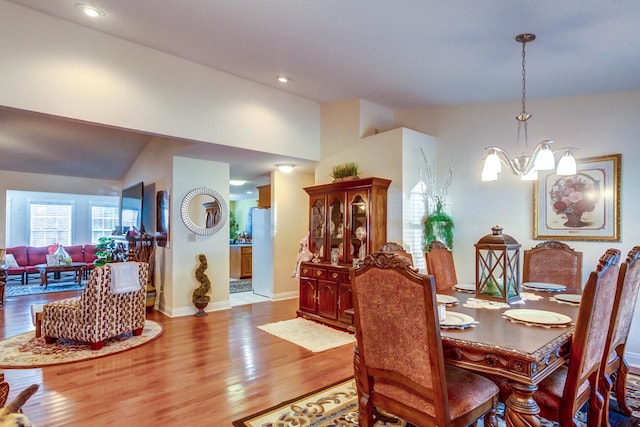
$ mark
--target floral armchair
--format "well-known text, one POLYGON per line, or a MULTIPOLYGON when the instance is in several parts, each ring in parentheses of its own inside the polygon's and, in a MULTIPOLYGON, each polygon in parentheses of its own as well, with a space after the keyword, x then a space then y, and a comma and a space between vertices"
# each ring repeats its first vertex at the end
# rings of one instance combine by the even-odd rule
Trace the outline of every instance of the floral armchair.
POLYGON ((123 293, 113 293, 111 289, 113 270, 109 264, 94 269, 81 296, 48 303, 43 305, 42 333, 47 343, 52 343, 61 338, 89 342, 92 350, 97 350, 103 347, 105 339, 114 337, 128 331, 132 331, 134 335, 140 335, 144 326, 146 314, 146 287, 149 270, 149 265, 145 262, 137 263, 139 290, 123 293))

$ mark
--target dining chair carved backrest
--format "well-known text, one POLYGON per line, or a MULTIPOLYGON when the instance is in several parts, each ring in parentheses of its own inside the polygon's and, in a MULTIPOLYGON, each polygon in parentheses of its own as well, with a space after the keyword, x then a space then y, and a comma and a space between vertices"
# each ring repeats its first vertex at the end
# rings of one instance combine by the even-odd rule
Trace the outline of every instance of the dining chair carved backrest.
POLYGON ((379 408, 383 409, 417 426, 466 426, 487 413, 486 421, 491 425, 495 422, 495 410, 498 390, 494 383, 482 377, 455 367, 445 366, 436 306, 435 286, 432 277, 419 274, 406 258, 385 252, 377 252, 365 258, 358 268, 352 268, 350 272, 353 294, 357 343, 354 353, 354 371, 356 380, 360 415, 359 426, 372 427, 379 408))
POLYGON ((533 396, 540 408, 540 415, 548 420, 558 422, 561 427, 580 425, 574 418, 580 408, 589 400, 587 425, 598 425, 601 418, 604 400, 598 388, 599 369, 603 356, 609 328, 608 328, 615 299, 617 278, 619 269, 620 251, 615 249, 608 249, 600 258, 596 270, 591 273, 584 287, 574 330, 569 356, 568 366, 563 366, 539 383, 538 389, 533 396))
POLYGON ((434 277, 437 291, 445 291, 449 290, 458 283, 457 278, 454 261, 452 253, 446 245, 439 241, 432 241, 429 246, 427 252, 425 252, 425 257, 427 272, 434 277))
MULTIPOLYGON (((615 395, 618 406, 626 416, 633 414, 626 401, 626 386, 628 370, 628 364, 624 358, 625 349, 640 287, 640 246, 635 246, 628 254, 626 260, 621 264, 618 279, 617 288, 607 342, 602 362, 600 383, 604 400, 604 409, 608 408, 610 393, 615 384, 615 395)), ((603 410, 602 427, 609 427, 609 414, 608 410, 603 410)))
POLYGON ((549 240, 541 243, 532 248, 523 252, 523 282, 538 282, 559 284, 571 288, 580 289, 582 282, 582 263, 583 253, 574 250, 564 243, 553 240, 549 240))
POLYGON ((412 265, 413 263, 413 259, 412 254, 407 252, 402 245, 395 242, 387 242, 378 250, 381 252, 389 252, 394 253, 399 256, 407 258, 412 265))

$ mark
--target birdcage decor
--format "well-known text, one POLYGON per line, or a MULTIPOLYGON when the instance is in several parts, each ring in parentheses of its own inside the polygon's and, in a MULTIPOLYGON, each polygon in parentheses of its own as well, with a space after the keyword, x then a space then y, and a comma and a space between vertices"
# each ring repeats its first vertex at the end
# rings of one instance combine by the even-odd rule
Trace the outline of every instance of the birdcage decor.
POLYGON ((502 228, 496 225, 492 229, 492 233, 484 236, 475 244, 476 252, 476 298, 509 303, 520 301, 519 257, 521 245, 512 237, 502 233, 502 228))

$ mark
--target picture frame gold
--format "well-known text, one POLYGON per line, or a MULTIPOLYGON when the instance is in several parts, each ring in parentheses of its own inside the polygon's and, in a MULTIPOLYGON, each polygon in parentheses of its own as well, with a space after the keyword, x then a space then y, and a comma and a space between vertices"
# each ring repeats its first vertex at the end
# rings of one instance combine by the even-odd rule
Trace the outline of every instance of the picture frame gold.
POLYGON ((553 171, 539 171, 539 178, 534 184, 534 205, 533 240, 547 240, 620 241, 620 175, 621 153, 601 156, 577 159, 577 174, 570 176, 559 176, 553 171))

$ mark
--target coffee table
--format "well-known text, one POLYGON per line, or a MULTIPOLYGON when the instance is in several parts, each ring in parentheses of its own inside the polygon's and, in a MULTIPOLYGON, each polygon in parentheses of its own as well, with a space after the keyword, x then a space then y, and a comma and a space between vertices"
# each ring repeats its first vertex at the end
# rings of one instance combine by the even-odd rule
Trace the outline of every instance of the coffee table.
POLYGON ((48 273, 58 274, 62 272, 67 272, 71 271, 75 272, 75 280, 79 286, 81 284, 83 268, 87 265, 83 262, 73 262, 69 264, 60 265, 56 265, 38 264, 34 266, 40 273, 41 282, 41 286, 48 287, 48 273))

